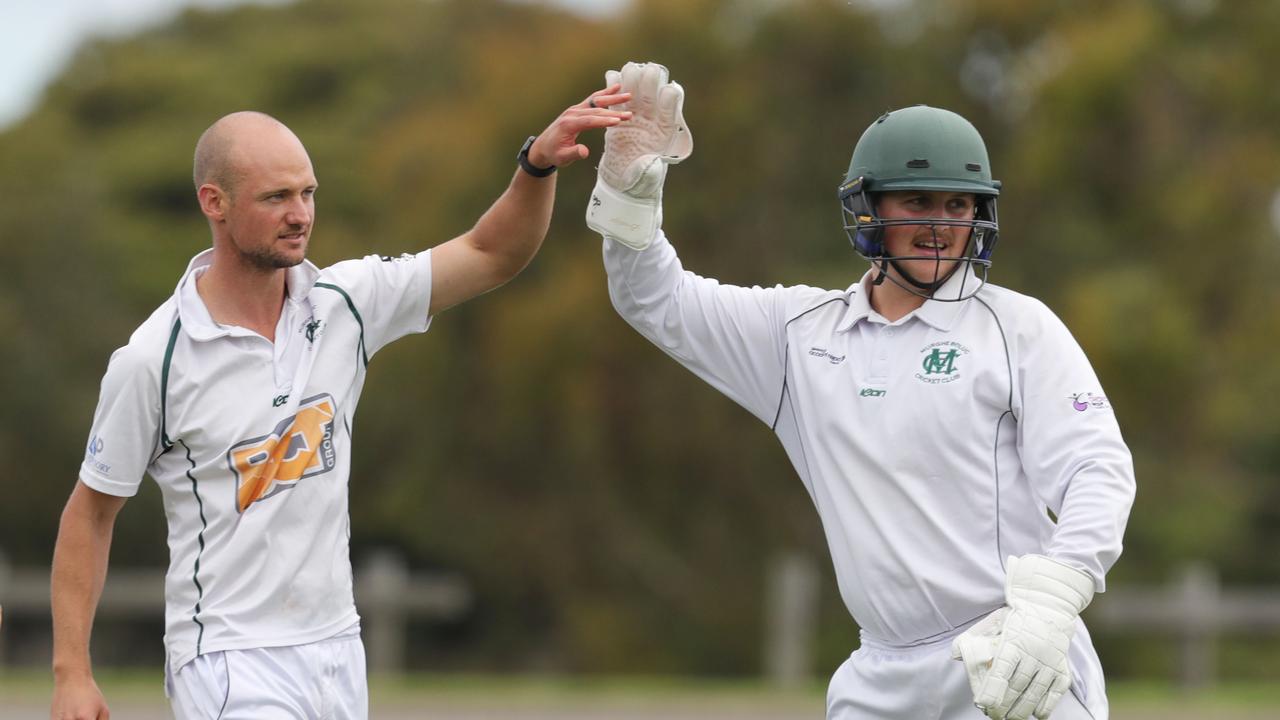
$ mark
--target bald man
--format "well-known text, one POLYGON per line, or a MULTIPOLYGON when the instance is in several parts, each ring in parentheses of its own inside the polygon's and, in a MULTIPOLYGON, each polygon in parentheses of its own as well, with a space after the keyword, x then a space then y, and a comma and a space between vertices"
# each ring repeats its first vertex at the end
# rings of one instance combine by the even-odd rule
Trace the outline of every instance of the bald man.
POLYGON ((162 489, 169 530, 170 563, 166 578, 165 687, 177 718, 364 718, 368 715, 364 657, 352 591, 347 496, 352 420, 370 357, 397 337, 427 330, 432 315, 511 280, 533 258, 549 228, 557 168, 588 156, 578 133, 614 125, 631 115, 608 108, 629 98, 615 86, 596 91, 525 142, 508 188, 468 232, 414 256, 357 258, 320 270, 304 259, 316 218, 316 174, 302 142, 282 123, 262 113, 242 112, 220 118, 197 143, 193 174, 199 205, 211 228, 212 247, 194 257, 173 294, 111 357, 77 483, 62 515, 52 568, 55 688, 50 716, 56 720, 105 719, 110 713, 91 672, 89 645, 93 616, 105 580, 112 530, 119 510, 148 473, 162 489))

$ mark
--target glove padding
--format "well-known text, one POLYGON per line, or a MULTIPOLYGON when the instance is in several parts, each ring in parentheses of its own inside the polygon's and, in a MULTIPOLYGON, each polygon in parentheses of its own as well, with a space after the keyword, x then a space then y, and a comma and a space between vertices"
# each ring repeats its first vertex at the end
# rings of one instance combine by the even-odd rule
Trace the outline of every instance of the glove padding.
POLYGON ((1094 591, 1094 581, 1085 573, 1038 554, 1008 558, 1006 588, 1007 612, 997 611, 955 639, 952 653, 964 661, 975 693, 975 704, 994 720, 1024 720, 1032 715, 1041 720, 1047 720, 1072 681, 1067 655, 1078 615, 1091 601, 1094 591), (991 635, 998 632, 993 649, 991 635))
POLYGON ((982 685, 991 669, 1004 625, 1005 618, 1010 611, 1009 607, 1001 607, 983 618, 952 641, 952 659, 963 661, 974 698, 978 696, 982 685))
POLYGON ((614 110, 629 110, 634 114, 628 121, 606 129, 604 150, 600 162, 597 183, 587 210, 587 224, 594 230, 640 251, 650 244, 661 222, 661 194, 668 164, 677 164, 692 153, 692 138, 682 114, 683 90, 679 83, 670 82, 667 68, 659 64, 627 62, 620 72, 611 70, 606 73, 606 85, 621 84, 621 92, 632 93, 631 101, 613 106, 614 110))

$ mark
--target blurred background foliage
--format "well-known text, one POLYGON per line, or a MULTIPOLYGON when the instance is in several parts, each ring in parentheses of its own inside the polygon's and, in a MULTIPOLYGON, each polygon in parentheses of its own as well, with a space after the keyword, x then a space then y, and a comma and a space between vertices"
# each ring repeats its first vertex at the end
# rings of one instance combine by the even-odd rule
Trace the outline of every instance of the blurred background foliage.
MULTIPOLYGON (((195 138, 221 114, 260 109, 288 123, 308 146, 321 181, 312 259, 321 265, 352 256, 421 250, 465 231, 508 182, 520 142, 602 83, 602 73, 631 59, 663 61, 683 85, 697 152, 667 181, 665 225, 690 269, 736 284, 850 285, 864 269, 841 232, 835 190, 860 131, 885 110, 921 102, 960 111, 983 131, 1004 190, 994 281, 1044 299, 1071 327, 1105 384, 1134 453, 1141 487, 1112 585, 1162 582, 1192 558, 1215 564, 1228 584, 1274 584, 1280 576, 1280 386, 1277 260, 1280 211, 1280 95, 1274 91, 1280 3, 1200 0, 1051 1, 639 0, 618 15, 592 20, 538 4, 475 0, 302 0, 292 6, 187 12, 170 24, 129 39, 87 44, 31 115, 0 134, 0 392, 0 548, 18 565, 48 564, 61 507, 74 482, 107 357, 172 290, 189 257, 209 244, 188 175, 195 138)), ((643 342, 609 308, 596 238, 581 220, 594 175, 587 162, 560 173, 556 217, 541 256, 509 286, 439 316, 428 335, 400 341, 376 357, 358 418, 351 488, 354 560, 376 548, 395 547, 417 568, 458 571, 474 585, 479 603, 463 623, 415 628, 414 665, 445 669, 742 674, 759 671, 765 566, 779 552, 799 550, 822 559, 825 583, 818 668, 825 673, 856 645, 856 629, 839 603, 815 511, 768 429, 643 342)), ((162 565, 168 560, 159 491, 148 481, 117 523, 114 565, 162 565)), ((1122 675, 1160 668, 1160 646, 1099 637, 1106 663, 1122 675)), ((1251 654, 1277 659, 1272 645, 1251 654)))

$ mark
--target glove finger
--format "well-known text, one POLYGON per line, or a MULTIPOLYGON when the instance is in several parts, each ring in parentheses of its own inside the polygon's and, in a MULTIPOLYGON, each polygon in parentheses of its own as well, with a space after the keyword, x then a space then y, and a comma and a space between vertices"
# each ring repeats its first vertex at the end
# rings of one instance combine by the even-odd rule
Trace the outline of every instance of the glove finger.
POLYGON ((999 707, 1008 687, 1007 676, 999 672, 998 662, 986 675, 975 695, 974 703, 991 717, 996 718, 1004 716, 995 714, 997 711, 1002 712, 999 707))
MULTIPOLYGON (((647 63, 635 66, 630 77, 632 97, 631 103, 633 111, 640 115, 657 120, 657 98, 659 90, 667 81, 668 73, 665 67, 656 63, 647 63)), ((627 71, 624 67, 624 90, 627 89, 627 71)))
MULTIPOLYGON (((620 71, 611 69, 606 71, 605 76, 605 86, 609 87, 622 84, 622 75, 620 71)), ((629 109, 629 103, 619 103, 609 108, 616 111, 624 111, 629 109)), ((626 92, 625 87, 618 92, 626 92)), ((611 128, 607 128, 606 135, 611 128)))
POLYGON ((1007 715, 1008 720, 1027 720, 1039 706, 1057 673, 1052 669, 1045 667, 1037 673, 1021 695, 1013 702, 1007 715))
POLYGON ((977 699, 983 683, 992 667, 996 645, 994 638, 981 635, 970 635, 966 632, 953 640, 952 647, 952 658, 963 662, 973 695, 977 699))
POLYGON ((1002 720, 1006 718, 1012 706, 1022 694, 1029 681, 1032 669, 1036 664, 1020 654, 1016 648, 1006 644, 1000 648, 983 688, 982 697, 975 702, 986 709, 990 717, 1002 720))
POLYGON ((689 157, 692 151, 692 137, 684 120, 682 112, 684 93, 682 86, 675 82, 668 82, 659 89, 657 97, 657 113, 660 125, 670 135, 670 143, 664 158, 669 162, 677 163, 689 157))
POLYGON ((1069 690, 1071 683, 1071 675, 1058 673, 1049 689, 1036 707, 1033 715, 1040 720, 1048 720, 1051 714, 1065 693, 1069 690))
POLYGON ((1020 695, 1027 690, 1038 672, 1042 669, 1043 665, 1032 657, 1018 653, 1022 656, 1013 672, 1009 677, 1010 690, 1020 695))
POLYGON ((617 76, 617 81, 621 86, 621 92, 632 94, 632 99, 629 104, 634 106, 638 98, 638 87, 644 64, 632 62, 626 62, 617 76))

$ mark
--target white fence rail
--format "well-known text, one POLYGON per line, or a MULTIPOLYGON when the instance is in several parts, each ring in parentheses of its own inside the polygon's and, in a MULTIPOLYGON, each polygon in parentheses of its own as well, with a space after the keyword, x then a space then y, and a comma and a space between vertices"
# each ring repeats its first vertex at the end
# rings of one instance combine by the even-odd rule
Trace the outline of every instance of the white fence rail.
MULTIPOLYGON (((1216 679, 1218 641, 1223 635, 1280 636, 1280 587, 1252 588, 1223 588, 1215 572, 1205 564, 1192 564, 1183 569, 1173 584, 1157 587, 1114 587, 1098 597, 1084 615, 1096 636, 1165 635, 1179 641, 1178 683, 1189 689, 1211 685, 1216 679)), ((355 595, 360 609, 370 670, 397 671, 405 669, 408 622, 415 619, 447 621, 463 616, 474 603, 469 585, 456 576, 412 573, 393 553, 376 554, 357 567, 355 595)), ((818 629, 819 573, 813 560, 801 553, 776 557, 769 570, 763 631, 763 675, 777 686, 795 687, 812 677, 813 648, 818 629)), ((111 570, 97 613, 97 622, 160 618, 163 614, 163 572, 122 568, 111 570)), ((0 601, 6 623, 39 618, 47 624, 50 610, 48 569, 10 568, 0 555, 0 601)), ((5 665, 3 628, 0 628, 0 666, 5 665)))
MULTIPOLYGON (((464 614, 472 605, 472 593, 467 583, 453 575, 411 573, 398 557, 388 552, 373 555, 357 568, 355 593, 360 612, 369 668, 376 671, 399 670, 405 666, 406 648, 406 624, 411 619, 452 620, 464 614)), ((96 625, 114 620, 159 619, 164 613, 164 571, 152 569, 112 568, 109 573, 96 614, 96 625)), ((6 624, 39 618, 48 624, 50 616, 50 581, 48 568, 12 568, 0 558, 0 602, 6 624)), ((4 638, 0 633, 0 666, 6 663, 4 638)))
POLYGON ((1149 588, 1124 587, 1110 590, 1098 596, 1084 616, 1092 629, 1114 635, 1158 633, 1176 638, 1180 646, 1178 682, 1184 687, 1199 688, 1213 684, 1216 678, 1218 640, 1222 635, 1280 636, 1280 587, 1223 588, 1215 570, 1206 564, 1196 563, 1184 567, 1175 582, 1168 586, 1149 588))

